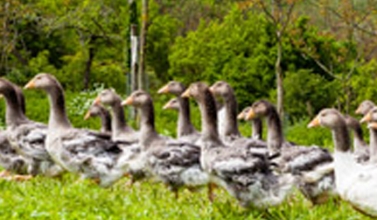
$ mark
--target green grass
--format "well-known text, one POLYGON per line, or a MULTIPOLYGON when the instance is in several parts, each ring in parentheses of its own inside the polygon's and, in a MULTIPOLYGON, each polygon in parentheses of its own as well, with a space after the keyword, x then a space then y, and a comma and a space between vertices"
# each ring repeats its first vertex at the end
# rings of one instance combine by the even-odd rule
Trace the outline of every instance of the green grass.
POLYGON ((198 192, 193 193, 186 190, 181 192, 178 200, 175 199, 173 194, 160 183, 144 182, 135 184, 132 188, 126 185, 128 179, 123 179, 110 188, 104 189, 89 181, 77 181, 75 175, 69 173, 60 179, 53 179, 42 177, 38 177, 26 182, 15 182, 0 180, 0 213, 1 219, 314 219, 367 219, 352 209, 349 205, 344 202, 332 200, 321 206, 312 207, 308 201, 304 200, 302 196, 296 192, 291 196, 282 205, 265 210, 247 210, 238 206, 236 201, 221 189, 216 189, 216 201, 212 204, 208 202, 205 189, 198 192))

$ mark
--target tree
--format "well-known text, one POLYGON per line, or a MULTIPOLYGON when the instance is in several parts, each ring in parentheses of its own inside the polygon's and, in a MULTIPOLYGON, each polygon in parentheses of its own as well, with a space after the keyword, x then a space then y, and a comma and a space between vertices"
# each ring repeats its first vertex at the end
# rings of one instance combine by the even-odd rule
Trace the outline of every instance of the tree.
POLYGON ((283 37, 285 36, 287 27, 292 21, 292 14, 297 1, 293 0, 272 0, 270 6, 263 0, 255 0, 256 6, 260 7, 274 27, 274 36, 276 40, 277 51, 276 52, 275 72, 276 78, 277 100, 277 109, 279 114, 281 118, 283 118, 284 112, 284 94, 283 79, 284 75, 283 70, 281 65, 283 54, 283 37))

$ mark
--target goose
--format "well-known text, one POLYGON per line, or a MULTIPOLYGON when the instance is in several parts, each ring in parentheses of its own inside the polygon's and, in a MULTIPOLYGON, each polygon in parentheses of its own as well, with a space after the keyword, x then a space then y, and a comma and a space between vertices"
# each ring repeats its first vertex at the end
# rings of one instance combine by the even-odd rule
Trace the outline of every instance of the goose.
MULTIPOLYGON (((31 161, 27 158, 22 155, 18 154, 14 148, 11 145, 8 140, 8 136, 7 131, 3 130, 4 131, 0 131, 0 166, 4 168, 4 171, 0 172, 0 178, 7 178, 13 174, 11 173, 26 175, 29 166, 31 166, 31 161)), ((23 94, 21 89, 17 86, 15 86, 15 91, 17 95, 17 99, 20 105, 22 111, 25 115, 25 103, 23 94)), ((27 177, 24 178, 27 179, 27 177)))
POLYGON ((178 99, 177 98, 173 98, 171 99, 163 106, 163 110, 169 109, 177 111, 179 111, 180 108, 178 99))
POLYGON ((124 160, 124 155, 122 150, 117 143, 110 140, 105 136, 99 133, 83 129, 74 128, 68 118, 66 113, 64 93, 63 88, 59 82, 53 75, 45 73, 39 73, 26 84, 25 89, 40 89, 47 93, 49 99, 50 107, 47 136, 45 142, 46 149, 54 161, 70 172, 79 173, 82 179, 87 178, 95 180, 101 187, 108 187, 125 175, 127 168, 127 164, 124 160))
POLYGON ((111 129, 112 131, 111 124, 111 117, 109 111, 104 107, 102 105, 93 103, 89 108, 87 112, 84 117, 84 120, 87 120, 92 117, 100 117, 101 121, 101 125, 100 132, 107 134, 111 134, 111 129))
POLYGON ((361 164, 356 161, 351 150, 351 145, 349 135, 344 118, 336 109, 323 109, 318 114, 308 125, 309 129, 311 127, 321 126, 326 127, 332 130, 333 141, 335 147, 333 155, 334 159, 334 169, 336 185, 336 190, 341 198, 351 204, 354 208, 362 213, 375 218, 377 217, 377 191, 375 190, 377 187, 377 166, 374 164, 361 164))
MULTIPOLYGON (((370 139, 369 158, 369 162, 373 164, 377 164, 377 136, 376 132, 377 132, 373 126, 368 126, 370 134, 370 139)), ((377 107, 372 107, 369 111, 360 121, 361 123, 368 122, 375 122, 377 119, 377 107)))
POLYGON ((172 94, 176 96, 176 100, 179 107, 178 109, 179 114, 178 118, 177 131, 177 136, 179 139, 183 138, 187 141, 195 143, 194 142, 199 139, 200 134, 195 128, 192 123, 191 120, 190 111, 190 107, 189 102, 187 98, 182 98, 180 95, 184 92, 186 88, 182 83, 175 81, 171 81, 158 90, 158 94, 172 94))
POLYGON ((229 84, 224 81, 218 81, 209 88, 214 97, 223 99, 222 102, 224 106, 224 129, 219 130, 221 133, 218 134, 226 141, 230 141, 241 136, 238 127, 238 121, 236 120, 238 108, 237 101, 233 89, 229 84))
POLYGON ((126 121, 123 107, 121 105, 122 100, 120 96, 116 92, 114 89, 105 89, 95 98, 94 103, 99 104, 103 103, 104 104, 110 106, 111 110, 112 118, 112 140, 117 141, 117 140, 129 142, 134 143, 138 142, 138 134, 132 127, 128 126, 126 121))
POLYGON ((198 104, 201 112, 202 126, 201 136, 198 143, 201 148, 200 162, 202 167, 210 176, 212 183, 224 187, 228 193, 237 199, 242 207, 248 207, 265 208, 280 204, 291 190, 294 184, 294 178, 289 174, 275 175, 270 168, 270 164, 266 154, 259 151, 252 152, 247 146, 231 147, 227 146, 219 136, 217 128, 217 119, 216 104, 214 98, 207 85, 202 82, 197 82, 191 84, 188 88, 181 96, 193 98, 198 104))
POLYGON ((330 153, 325 149, 314 146, 307 147, 303 146, 292 145, 284 140, 281 122, 277 111, 274 105, 265 100, 261 100, 254 102, 246 117, 247 120, 265 117, 267 121, 267 144, 271 152, 278 153, 278 156, 274 160, 278 165, 279 170, 284 173, 291 173, 297 177, 300 190, 306 198, 308 198, 314 205, 324 203, 327 199, 334 191, 335 186, 333 168, 333 159, 330 153))
POLYGON ((350 131, 352 131, 354 135, 354 139, 353 137, 354 142, 353 147, 354 145, 354 151, 355 159, 360 163, 364 163, 369 161, 369 150, 368 146, 364 140, 363 136, 363 132, 359 121, 349 115, 344 116, 346 124, 350 131))
MULTIPOLYGON (((262 140, 263 138, 263 124, 261 119, 260 118, 256 118, 252 120, 251 119, 251 123, 252 129, 251 138, 259 140, 262 140)), ((242 120, 246 120, 246 116, 249 111, 252 108, 249 106, 247 107, 246 107, 237 115, 237 119, 242 120)))
POLYGON ((28 168, 27 172, 33 176, 40 174, 48 176, 57 176, 62 174, 63 170, 59 165, 55 164, 46 150, 44 142, 46 135, 47 129, 46 125, 29 120, 25 115, 25 106, 22 92, 11 82, 1 77, 0 82, 0 93, 4 96, 6 103, 6 123, 7 127, 6 132, 9 143, 16 152, 29 160, 28 168))
MULTIPOLYGON (((183 187, 189 187, 189 188, 207 185, 209 177, 202 169, 199 162, 200 151, 199 147, 190 143, 179 140, 175 140, 158 134, 155 128, 153 100, 149 94, 142 90, 136 90, 127 99, 122 102, 122 105, 130 105, 136 108, 140 109, 140 128, 139 141, 142 151, 146 153, 147 157, 147 165, 153 175, 169 187, 174 193, 177 199, 178 197, 178 190, 183 187)), ((209 194, 209 198, 212 202, 212 195, 209 194)))
POLYGON ((124 112, 123 106, 121 105, 122 101, 121 97, 118 95, 114 89, 105 89, 98 94, 94 101, 95 104, 102 104, 110 106, 111 110, 112 120, 112 140, 117 141, 119 145, 127 156, 125 158, 128 164, 128 168, 127 173, 130 175, 131 179, 128 185, 132 187, 135 182, 140 180, 147 179, 151 177, 151 173, 146 169, 146 164, 145 153, 141 151, 141 148, 139 142, 139 134, 134 129, 127 125, 124 112))
POLYGON ((360 104, 356 110, 355 112, 356 114, 365 115, 376 105, 371 101, 369 100, 364 100, 364 101, 360 103, 360 104))
MULTIPOLYGON (((234 92, 232 88, 229 84, 224 81, 218 81, 209 88, 210 91, 216 99, 216 97, 223 100, 221 103, 224 105, 224 110, 219 111, 224 111, 223 116, 223 124, 223 128, 219 128, 219 134, 223 141, 228 144, 232 147, 242 146, 247 144, 251 148, 258 148, 259 150, 263 150, 267 151, 267 147, 266 142, 257 139, 253 139, 242 137, 240 133, 238 128, 237 111, 237 101, 234 92)), ((218 112, 218 114, 222 114, 218 112)))

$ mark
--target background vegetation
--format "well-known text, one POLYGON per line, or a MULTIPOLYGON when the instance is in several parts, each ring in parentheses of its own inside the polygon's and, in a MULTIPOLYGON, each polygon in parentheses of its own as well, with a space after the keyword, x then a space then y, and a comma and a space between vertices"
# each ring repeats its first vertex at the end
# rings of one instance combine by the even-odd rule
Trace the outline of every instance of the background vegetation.
MULTIPOLYGON (((346 113, 352 114, 357 105, 364 99, 373 99, 377 94, 377 37, 377 1, 332 0, 277 0, 271 1, 244 0, 149 0, 146 72, 148 77, 148 87, 155 101, 157 128, 162 134, 175 136, 175 112, 162 111, 161 106, 171 97, 155 95, 156 90, 168 81, 174 79, 188 84, 200 80, 211 84, 218 80, 226 80, 235 88, 240 109, 263 97, 276 103, 276 63, 280 44, 281 54, 281 69, 284 91, 285 131, 288 140, 307 145, 316 144, 330 148, 332 144, 329 131, 322 129, 306 130, 306 123, 323 107, 335 107, 346 113)), ((65 88, 69 116, 75 126, 80 127, 99 128, 99 121, 94 119, 86 121, 82 119, 88 106, 102 88, 113 87, 124 97, 130 92, 129 44, 130 20, 135 17, 140 24, 141 14, 131 14, 128 0, 54 0, 9 0, 0 3, 0 75, 22 86, 33 76, 41 71, 55 74, 65 88)), ((51 180, 40 177, 28 183, 16 184, 1 181, 0 215, 12 219, 24 218, 97 219, 142 218, 232 219, 358 219, 362 218, 343 203, 331 202, 327 205, 310 209, 310 205, 299 197, 267 212, 247 211, 240 209, 231 198, 221 191, 219 201, 210 206, 204 198, 204 192, 194 196, 186 193, 176 204, 160 185, 144 183, 131 189, 124 187, 123 182, 108 190, 94 188, 89 184, 74 184, 75 177, 68 175, 61 180, 51 180)), ((44 93, 37 91, 25 91, 28 117, 45 123, 48 118, 48 103, 44 93)), ((192 113, 195 126, 200 126, 200 116, 195 107, 192 113)), ((250 134, 249 123, 241 123, 241 130, 244 135, 250 134)), ((0 103, 0 115, 4 115, 4 103, 0 103)), ((140 1, 136 1, 137 11, 140 12, 140 1)), ((129 120, 133 126, 137 128, 137 121, 129 120)))

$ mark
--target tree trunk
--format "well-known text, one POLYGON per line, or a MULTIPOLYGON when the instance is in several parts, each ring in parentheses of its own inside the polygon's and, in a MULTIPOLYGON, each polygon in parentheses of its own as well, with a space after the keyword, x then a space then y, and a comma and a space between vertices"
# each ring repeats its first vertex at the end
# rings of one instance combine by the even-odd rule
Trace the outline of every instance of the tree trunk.
POLYGON ((85 90, 89 89, 90 78, 91 72, 91 68, 93 61, 95 52, 94 51, 94 47, 90 44, 93 42, 92 38, 89 42, 89 45, 88 58, 86 62, 84 76, 84 88, 85 90))
POLYGON ((146 52, 146 44, 147 32, 148 12, 148 0, 142 0, 142 20, 140 36, 140 50, 138 78, 139 89, 145 89, 145 82, 146 78, 145 74, 146 52))
POLYGON ((139 88, 138 83, 138 73, 137 75, 138 69, 138 42, 137 29, 137 25, 133 24, 131 26, 131 35, 130 33, 131 40, 130 38, 131 44, 131 65, 130 63, 131 71, 131 90, 134 91, 138 89, 139 88))
POLYGON ((281 120, 284 120, 284 108, 283 110, 284 105, 283 100, 284 96, 283 79, 283 72, 281 67, 282 53, 282 41, 279 30, 276 34, 277 34, 277 41, 278 45, 277 50, 277 57, 275 65, 275 70, 277 86, 277 110, 281 120))

